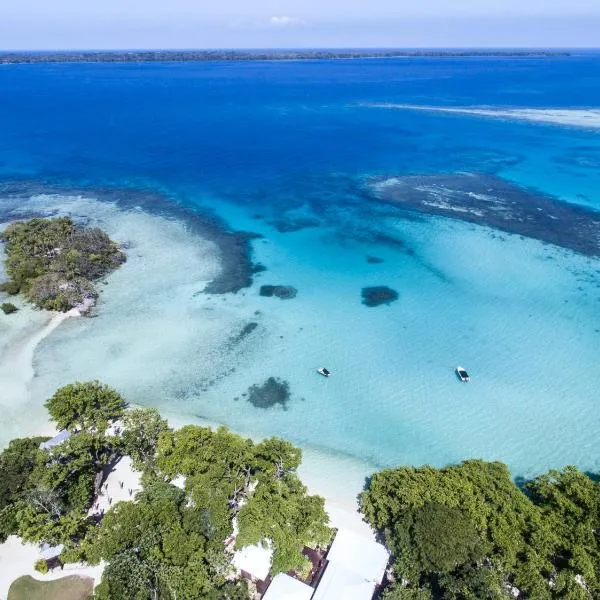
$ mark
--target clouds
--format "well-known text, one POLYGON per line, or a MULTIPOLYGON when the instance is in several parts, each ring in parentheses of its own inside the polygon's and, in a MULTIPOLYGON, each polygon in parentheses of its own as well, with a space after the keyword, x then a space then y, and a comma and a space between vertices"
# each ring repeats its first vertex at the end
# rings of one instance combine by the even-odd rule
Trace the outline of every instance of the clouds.
POLYGON ((286 15, 280 16, 274 16, 258 19, 237 19, 233 20, 228 23, 228 28, 239 31, 248 30, 248 31, 257 30, 273 30, 271 31, 297 29, 308 25, 305 20, 298 17, 286 15))
POLYGON ((305 21, 296 17, 286 16, 274 16, 269 19, 268 24, 272 27, 284 28, 287 27, 295 27, 305 25, 305 21))
POLYGON ((98 0, 0 0, 0 49, 179 48, 351 47, 462 46, 597 46, 600 17, 600 0, 456 0, 450 3, 446 0, 320 0, 221 0, 215 3, 192 0, 98 0))

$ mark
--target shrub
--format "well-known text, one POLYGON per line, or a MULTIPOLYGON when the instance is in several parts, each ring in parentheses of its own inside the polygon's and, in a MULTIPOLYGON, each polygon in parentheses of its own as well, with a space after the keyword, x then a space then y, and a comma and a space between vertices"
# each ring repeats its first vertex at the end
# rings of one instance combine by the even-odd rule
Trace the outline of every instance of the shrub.
POLYGON ((47 573, 49 569, 48 570, 48 565, 46 560, 42 559, 40 559, 35 562, 34 567, 35 570, 43 574, 47 573))
POLYGON ((3 314, 11 314, 15 312, 17 312, 18 309, 14 304, 10 303, 2 303, 4 304, 0 305, 0 309, 5 313, 3 314))
POLYGON ((10 295, 17 295, 20 290, 20 286, 17 281, 13 280, 9 280, 0 284, 0 292, 4 292, 10 295))

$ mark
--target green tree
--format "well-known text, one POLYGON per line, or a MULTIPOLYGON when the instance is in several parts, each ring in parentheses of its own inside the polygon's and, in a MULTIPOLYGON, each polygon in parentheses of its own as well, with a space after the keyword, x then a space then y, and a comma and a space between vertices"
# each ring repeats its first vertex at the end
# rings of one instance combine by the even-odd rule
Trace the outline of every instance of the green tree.
POLYGON ((288 475, 280 479, 274 479, 270 481, 262 480, 241 509, 238 516, 239 533, 236 543, 239 548, 268 540, 272 542, 274 552, 272 568, 272 574, 290 571, 304 572, 308 566, 306 560, 301 553, 304 546, 324 546, 331 540, 332 532, 328 526, 328 517, 324 507, 324 499, 318 496, 309 496, 305 486, 294 476, 288 475))
POLYGON ((478 560, 482 553, 482 545, 479 534, 470 519, 462 510, 436 503, 429 503, 404 514, 403 518, 396 523, 393 532, 389 535, 391 549, 398 558, 398 572, 419 573, 423 572, 438 573, 446 573, 452 571, 461 565, 478 560))
POLYGON ((90 382, 69 384, 57 390, 53 396, 45 403, 51 418, 57 425, 58 429, 66 429, 70 431, 85 430, 99 432, 105 431, 108 426, 123 415, 127 405, 123 398, 113 389, 108 386, 97 381, 90 382))
POLYGON ((551 558, 556 574, 556 590, 566 597, 574 598, 583 597, 588 594, 594 597, 600 597, 600 501, 600 484, 571 465, 561 470, 553 470, 526 483, 526 490, 532 500, 539 508, 548 527, 553 533, 553 546, 551 558))
POLYGON ((10 303, 3 303, 0 305, 0 309, 4 312, 3 313, 7 315, 12 314, 18 311, 18 309, 14 304, 10 303))
POLYGON ((130 455, 137 470, 143 470, 149 467, 153 469, 160 435, 168 430, 167 420, 162 418, 157 410, 153 408, 140 409, 129 410, 124 414, 123 423, 122 440, 124 453, 130 455))
POLYGON ((7 536, 17 532, 18 526, 16 519, 16 514, 18 509, 17 502, 24 500, 25 494, 34 485, 31 479, 31 474, 36 465, 40 451, 38 446, 48 438, 40 437, 30 438, 16 439, 10 442, 9 446, 0 454, 0 541, 4 541, 7 536))
POLYGON ((384 534, 396 560, 395 566, 398 576, 410 580, 410 588, 417 589, 427 585, 445 598, 460 600, 494 600, 508 597, 510 587, 515 586, 523 596, 534 599, 579 599, 600 597, 600 547, 597 533, 600 529, 600 488, 598 482, 572 467, 542 475, 524 484, 525 493, 514 484, 505 465, 480 461, 466 461, 443 469, 402 467, 383 471, 374 475, 361 499, 361 505, 367 519, 384 534), (473 527, 481 538, 481 545, 474 545, 473 527), (435 531, 440 544, 435 546, 435 531), (422 522, 417 528, 419 514, 422 522))
POLYGON ((498 572, 489 566, 473 564, 468 564, 460 567, 453 572, 442 575, 438 582, 439 587, 443 590, 444 598, 448 600, 508 600, 512 597, 498 572))
POLYGON ((206 539, 203 534, 200 520, 189 513, 196 513, 197 508, 188 504, 185 492, 158 479, 148 479, 148 484, 139 496, 137 503, 119 503, 105 515, 100 527, 91 531, 84 543, 84 552, 90 562, 109 561, 102 582, 95 595, 104 600, 119 600, 123 598, 135 598, 141 600, 193 600, 207 597, 225 583, 212 573, 206 555, 206 539))
POLYGON ((428 587, 421 588, 405 587, 398 584, 394 584, 385 590, 382 596, 382 600, 433 600, 433 596, 428 587))

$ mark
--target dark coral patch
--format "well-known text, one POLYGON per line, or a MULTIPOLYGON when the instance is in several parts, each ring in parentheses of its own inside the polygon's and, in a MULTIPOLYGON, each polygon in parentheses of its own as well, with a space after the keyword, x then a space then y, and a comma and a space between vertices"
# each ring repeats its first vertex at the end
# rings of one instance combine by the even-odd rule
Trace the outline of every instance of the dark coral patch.
POLYGON ((288 382, 275 377, 270 377, 261 385, 255 384, 248 389, 248 400, 254 407, 258 408, 267 409, 279 405, 286 409, 291 396, 288 382))
POLYGON ((366 259, 368 264, 380 264, 384 262, 384 259, 374 256, 367 256, 366 259))
POLYGON ((321 224, 319 220, 307 217, 300 217, 293 219, 279 219, 271 221, 269 224, 276 228, 278 232, 285 233, 296 232, 304 229, 317 227, 321 224))
POLYGON ((267 267, 260 263, 253 263, 252 268, 252 273, 255 274, 263 272, 267 270, 267 267))
POLYGON ((397 300, 399 296, 396 291, 386 286, 377 286, 373 287, 366 287, 362 289, 362 303, 369 307, 375 307, 384 304, 388 305, 397 300))
POLYGON ((297 289, 291 286, 277 285, 263 285, 260 289, 260 295, 266 297, 271 297, 275 296, 283 300, 287 299, 291 299, 297 296, 297 289))

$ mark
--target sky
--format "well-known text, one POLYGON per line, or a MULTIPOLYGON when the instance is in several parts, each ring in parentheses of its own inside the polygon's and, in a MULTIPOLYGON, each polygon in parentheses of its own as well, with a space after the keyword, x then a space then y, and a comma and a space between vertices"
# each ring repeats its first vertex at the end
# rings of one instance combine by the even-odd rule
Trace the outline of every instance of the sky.
POLYGON ((486 47, 600 47, 600 0, 0 0, 0 50, 191 48, 249 48, 486 47))

